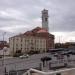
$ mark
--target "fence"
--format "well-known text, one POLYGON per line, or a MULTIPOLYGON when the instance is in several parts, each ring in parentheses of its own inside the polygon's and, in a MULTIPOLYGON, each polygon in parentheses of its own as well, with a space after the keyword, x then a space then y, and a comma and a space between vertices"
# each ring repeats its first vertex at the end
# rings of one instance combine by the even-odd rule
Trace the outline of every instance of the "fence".
MULTIPOLYGON (((75 68, 69 68, 69 69, 60 70, 60 71, 53 71, 53 69, 52 69, 52 72, 43 72, 43 71, 40 71, 40 70, 43 70, 44 67, 41 67, 41 65, 40 64, 38 66, 39 67, 39 70, 36 70, 36 69, 32 69, 32 66, 30 70, 27 69, 23 69, 23 70, 16 70, 16 69, 13 69, 8 72, 5 72, 5 74, 3 74, 3 75, 75 75, 75 68), (29 74, 29 73, 31 73, 29 74), (42 68, 42 69, 41 68, 42 68), (28 70, 28 71, 27 70, 28 70), (27 72, 26 71, 27 71, 27 72), (25 72, 25 73, 24 73, 25 72), (23 73, 24 73, 24 74, 23 73)), ((50 68, 49 71, 51 71, 50 68)), ((26 64, 25 64, 26 65, 26 64)), ((43 66, 43 65, 42 66, 43 66)), ((48 67, 47 67, 48 68, 48 67)), ((55 70, 55 69, 54 69, 55 70)), ((1 75, 2 75, 2 74, 1 75)))
MULTIPOLYGON (((5 69, 0 69, 0 73, 1 75, 22 75, 26 71, 26 69, 35 68, 35 67, 39 67, 39 64, 42 62, 40 61, 40 57, 37 58, 37 56, 34 56, 32 58, 29 58, 29 59, 19 59, 20 58, 10 59, 10 61, 9 60, 6 60, 4 61, 4 65, 6 67, 6 71, 5 74, 1 74, 1 72, 4 72, 5 71, 5 69), (34 57, 36 57, 35 59, 34 57), (15 61, 14 61, 15 60, 15 61), (3 70, 4 70, 4 71, 3 70)), ((52 60, 52 61, 50 61, 51 62, 51 65, 48 63, 48 67, 47 68, 49 68, 49 67, 56 67, 62 65, 63 67, 64 63, 68 63, 69 66, 72 66, 75 67, 75 58, 73 59, 73 55, 72 58, 68 59, 68 60, 62 60, 61 61, 59 60, 57 61, 57 60, 52 60), (59 64, 61 64, 59 65, 59 64), (58 65, 56 66, 56 65, 58 65)), ((0 62, 0 68, 3 68, 3 67, 1 67, 2 64, 1 64, 1 62, 0 62)), ((52 69, 50 68, 49 70, 52 69)), ((47 66, 46 64, 45 65, 47 66)), ((41 56, 42 57, 42 55, 41 56)), ((2 60, 1 61, 2 61, 2 60)))
POLYGON ((23 75, 75 75, 75 68, 67 69, 56 71, 49 72, 45 72, 34 69, 31 68, 31 69, 24 73, 23 75))

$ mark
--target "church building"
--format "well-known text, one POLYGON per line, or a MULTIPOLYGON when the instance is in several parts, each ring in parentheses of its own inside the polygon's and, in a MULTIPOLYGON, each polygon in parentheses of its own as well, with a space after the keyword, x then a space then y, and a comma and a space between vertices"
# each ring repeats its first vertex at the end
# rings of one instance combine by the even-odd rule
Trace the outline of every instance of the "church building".
POLYGON ((13 55, 16 51, 17 53, 19 49, 22 53, 27 53, 31 51, 39 51, 40 53, 45 52, 46 52, 50 49, 53 49, 54 47, 54 35, 51 34, 47 31, 49 31, 48 22, 48 10, 45 10, 45 8, 42 12, 42 29, 41 27, 37 27, 31 30, 19 35, 15 35, 15 36, 9 38, 10 50, 10 54, 13 55))

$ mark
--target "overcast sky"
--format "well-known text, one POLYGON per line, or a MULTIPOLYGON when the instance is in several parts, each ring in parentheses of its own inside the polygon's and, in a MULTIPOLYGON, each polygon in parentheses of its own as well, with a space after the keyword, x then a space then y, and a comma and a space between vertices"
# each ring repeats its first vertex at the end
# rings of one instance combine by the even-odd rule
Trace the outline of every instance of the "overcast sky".
POLYGON ((41 21, 41 12, 44 8, 47 9, 48 9, 49 15, 49 32, 54 34, 55 36, 55 42, 62 42, 71 41, 75 41, 75 0, 0 0, 0 37, 1 35, 0 40, 2 40, 3 36, 2 36, 4 32, 6 32, 5 36, 5 40, 9 40, 7 39, 12 36, 20 33, 24 33, 24 32, 32 29, 38 26, 40 27, 42 26, 41 21))

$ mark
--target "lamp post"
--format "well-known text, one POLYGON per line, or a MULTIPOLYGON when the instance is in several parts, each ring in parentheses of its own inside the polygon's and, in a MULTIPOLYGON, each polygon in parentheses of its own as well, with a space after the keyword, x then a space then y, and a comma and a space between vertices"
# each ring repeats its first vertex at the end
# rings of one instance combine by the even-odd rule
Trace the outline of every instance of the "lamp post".
MULTIPOLYGON (((6 69, 4 60, 5 54, 6 50, 7 52, 7 47, 4 47, 3 50, 3 60, 2 60, 3 72, 6 73, 6 69)), ((5 74, 4 73, 4 75, 5 75, 5 74)))
POLYGON ((5 45, 4 41, 4 37, 6 33, 5 31, 2 35, 3 37, 3 57, 1 58, 3 58, 2 62, 2 66, 4 66, 4 48, 5 50, 4 45, 5 45))

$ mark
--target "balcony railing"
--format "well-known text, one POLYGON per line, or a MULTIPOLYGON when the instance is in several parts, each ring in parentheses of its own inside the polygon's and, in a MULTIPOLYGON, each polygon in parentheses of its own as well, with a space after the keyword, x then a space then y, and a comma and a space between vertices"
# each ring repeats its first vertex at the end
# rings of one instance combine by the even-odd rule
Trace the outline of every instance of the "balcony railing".
POLYGON ((46 72, 41 71, 34 69, 31 68, 31 69, 24 73, 23 75, 75 75, 75 68, 65 69, 56 71, 46 72))

